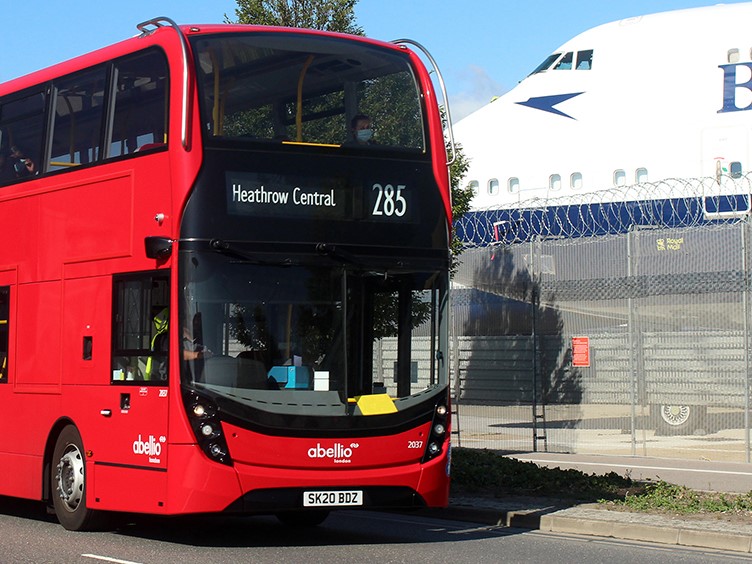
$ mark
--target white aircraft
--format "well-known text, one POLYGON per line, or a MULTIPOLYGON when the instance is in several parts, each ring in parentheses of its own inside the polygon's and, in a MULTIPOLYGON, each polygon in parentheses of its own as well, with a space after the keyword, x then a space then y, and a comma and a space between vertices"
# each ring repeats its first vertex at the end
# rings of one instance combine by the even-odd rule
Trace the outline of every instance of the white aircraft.
MULTIPOLYGON (((561 202, 578 203, 594 201, 594 192, 611 191, 603 198, 625 198, 613 189, 639 184, 658 188, 640 198, 654 200, 669 196, 661 192, 660 181, 669 178, 713 178, 717 191, 730 180, 729 193, 743 194, 733 181, 752 171, 751 141, 752 129, 752 2, 666 12, 630 18, 595 27, 566 42, 512 90, 455 124, 455 135, 471 162, 466 178, 477 192, 472 203, 473 210, 510 209, 517 207, 550 207, 561 202)), ((749 211, 749 197, 733 204, 735 213, 749 211)))

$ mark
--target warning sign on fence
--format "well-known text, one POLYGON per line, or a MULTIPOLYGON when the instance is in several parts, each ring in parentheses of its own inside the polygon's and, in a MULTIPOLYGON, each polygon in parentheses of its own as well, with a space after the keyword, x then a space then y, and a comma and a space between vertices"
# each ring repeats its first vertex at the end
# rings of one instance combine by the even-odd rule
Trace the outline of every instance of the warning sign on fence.
POLYGON ((589 337, 581 337, 572 337, 572 365, 575 367, 590 367, 590 358, 589 337))

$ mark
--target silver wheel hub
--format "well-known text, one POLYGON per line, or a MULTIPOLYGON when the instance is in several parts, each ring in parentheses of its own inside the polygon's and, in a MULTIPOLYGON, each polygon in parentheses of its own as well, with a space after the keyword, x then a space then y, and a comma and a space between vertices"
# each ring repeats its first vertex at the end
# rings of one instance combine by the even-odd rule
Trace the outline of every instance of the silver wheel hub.
POLYGON ((62 501, 65 508, 71 512, 75 511, 83 500, 84 480, 84 461, 81 452, 73 445, 68 445, 57 466, 56 481, 56 488, 58 496, 62 501))

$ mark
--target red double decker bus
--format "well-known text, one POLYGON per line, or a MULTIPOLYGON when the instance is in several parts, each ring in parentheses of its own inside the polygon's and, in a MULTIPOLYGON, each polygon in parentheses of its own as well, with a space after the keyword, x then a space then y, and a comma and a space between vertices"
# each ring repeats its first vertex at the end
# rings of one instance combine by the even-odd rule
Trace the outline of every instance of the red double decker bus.
POLYGON ((12 430, 0 437, 0 494, 49 501, 64 528, 76 530, 98 527, 110 511, 171 515, 213 512, 277 514, 284 523, 316 524, 335 508, 412 508, 447 504, 449 464, 448 345, 448 244, 451 216, 445 145, 436 94, 421 59, 406 45, 307 30, 233 25, 178 26, 165 17, 139 24, 140 36, 0 85, 0 218, 5 232, 0 254, 0 404, 12 430), (370 130, 359 139, 354 128, 370 130))

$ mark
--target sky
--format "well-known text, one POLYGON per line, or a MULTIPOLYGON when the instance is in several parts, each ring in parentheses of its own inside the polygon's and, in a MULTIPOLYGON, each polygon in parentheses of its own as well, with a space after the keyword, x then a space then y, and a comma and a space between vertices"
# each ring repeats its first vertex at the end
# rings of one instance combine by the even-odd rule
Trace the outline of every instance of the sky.
MULTIPOLYGON (((446 83, 453 120, 457 121, 512 88, 562 43, 591 27, 628 17, 663 11, 715 4, 712 0, 529 0, 522 2, 499 0, 359 0, 355 10, 357 22, 370 37, 386 40, 409 38, 425 46, 437 62, 446 83)), ((131 0, 127 2, 70 0, 56 4, 48 0, 26 0, 16 9, 6 10, 0 25, 0 83, 124 39, 137 34, 136 23, 158 16, 166 16, 180 24, 222 23, 226 16, 235 19, 236 0, 131 0)), ((727 0, 727 4, 739 2, 727 0)))

